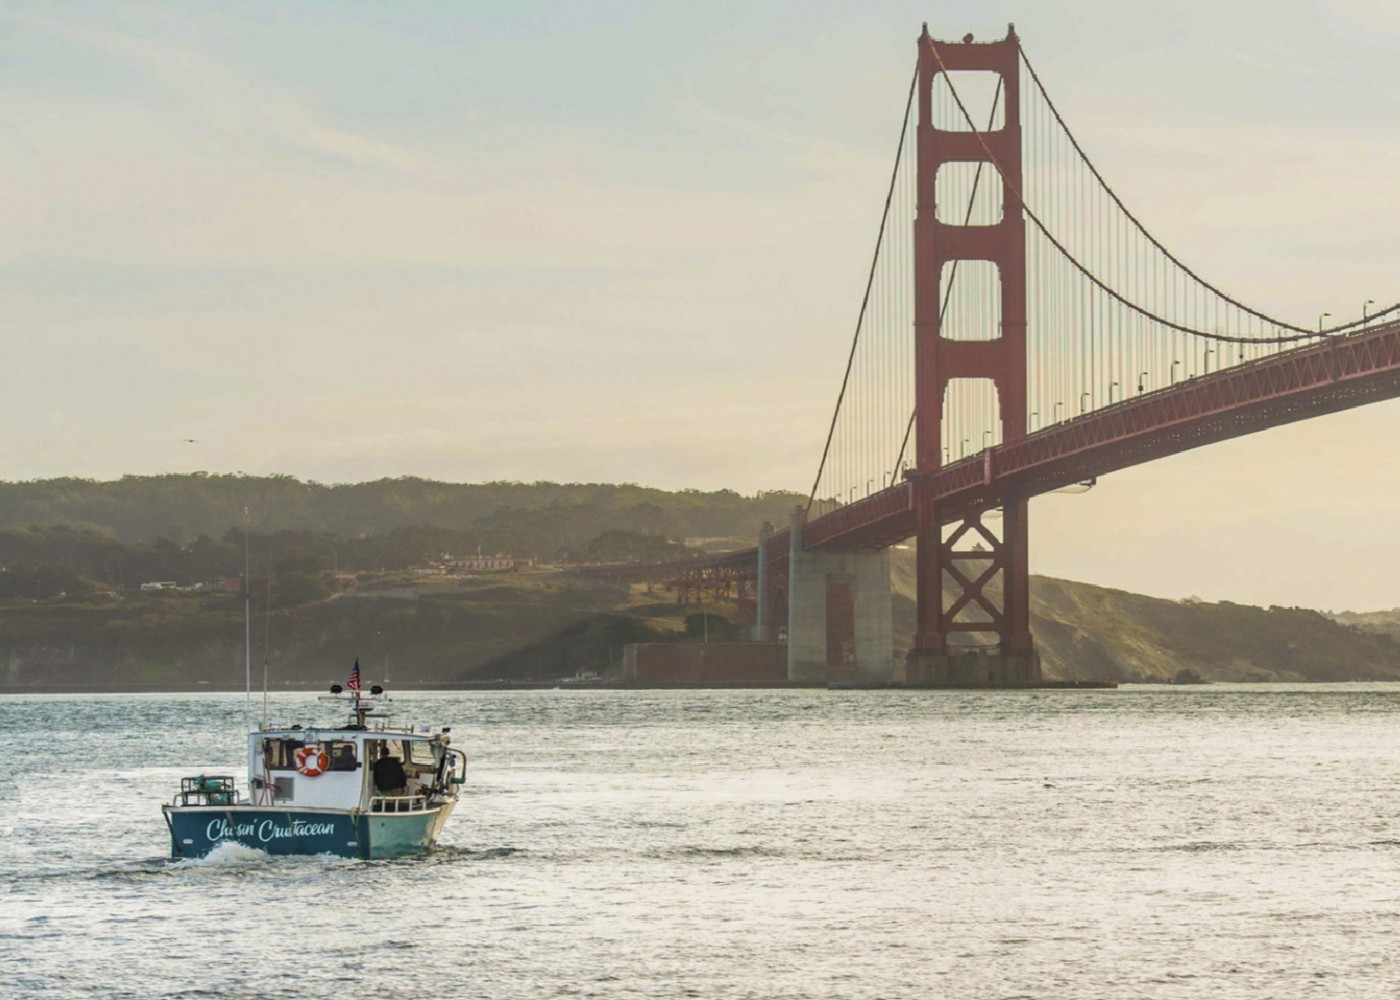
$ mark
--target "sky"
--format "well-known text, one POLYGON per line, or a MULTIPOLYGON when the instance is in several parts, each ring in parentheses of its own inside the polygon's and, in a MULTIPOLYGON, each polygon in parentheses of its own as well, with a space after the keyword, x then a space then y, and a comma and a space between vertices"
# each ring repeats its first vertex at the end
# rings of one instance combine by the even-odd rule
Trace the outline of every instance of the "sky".
MULTIPOLYGON (((167 4, 2 0, 0 19, 0 365, 0 479, 191 471, 281 473, 333 483, 409 474, 460 482, 515 480, 633 482, 673 489, 807 490, 816 468, 857 310, 921 22, 940 37, 1002 37, 1009 21, 1087 151, 1129 205, 1184 260, 1241 299, 1306 323, 1400 298, 1400 86, 1400 7, 1387 0, 916 2, 310 2, 167 4)), ((1038 498, 1031 509, 1032 570, 1157 595, 1361 610, 1400 605, 1400 464, 1390 454, 1400 403, 1381 403, 1112 474, 1087 494, 1038 498)))

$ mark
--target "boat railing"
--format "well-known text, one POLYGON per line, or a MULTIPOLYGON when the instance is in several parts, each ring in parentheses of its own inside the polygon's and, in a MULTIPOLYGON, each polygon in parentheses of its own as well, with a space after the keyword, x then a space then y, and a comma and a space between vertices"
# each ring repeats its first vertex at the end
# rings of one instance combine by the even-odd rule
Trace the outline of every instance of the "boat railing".
POLYGON ((427 809, 427 795, 406 795, 404 796, 383 796, 372 799, 370 809, 371 813, 400 813, 422 811, 427 809))
POLYGON ((239 796, 232 776, 219 776, 200 775, 181 779, 181 786, 172 803, 184 806, 209 806, 232 805, 239 803, 239 796))

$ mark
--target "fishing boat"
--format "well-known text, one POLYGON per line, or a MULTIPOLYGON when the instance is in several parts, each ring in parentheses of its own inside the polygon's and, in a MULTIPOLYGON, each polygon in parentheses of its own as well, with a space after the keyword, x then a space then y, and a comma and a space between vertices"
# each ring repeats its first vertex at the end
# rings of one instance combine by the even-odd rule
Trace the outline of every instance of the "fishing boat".
POLYGON ((451 728, 392 727, 389 697, 378 684, 362 695, 357 660, 346 691, 337 683, 323 699, 349 710, 344 722, 325 726, 262 726, 248 734, 247 787, 240 789, 232 775, 203 774, 182 778, 179 791, 162 807, 171 838, 171 857, 177 859, 200 858, 230 841, 275 855, 328 855, 364 859, 389 859, 431 851, 457 802, 465 776, 466 755, 451 747, 451 728))

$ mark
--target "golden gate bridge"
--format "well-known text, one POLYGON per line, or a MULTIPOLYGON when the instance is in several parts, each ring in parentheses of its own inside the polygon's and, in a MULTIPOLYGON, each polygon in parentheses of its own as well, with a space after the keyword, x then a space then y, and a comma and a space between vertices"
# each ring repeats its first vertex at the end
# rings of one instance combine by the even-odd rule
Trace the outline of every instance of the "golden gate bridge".
POLYGON ((1047 92, 1013 29, 994 42, 934 40, 925 25, 904 110, 878 233, 842 382, 808 501, 781 530, 766 529, 754 548, 687 560, 587 567, 589 574, 619 580, 669 580, 686 600, 725 595, 752 609, 751 634, 760 643, 784 638, 788 680, 1026 685, 1040 681, 1029 616, 1029 499, 1195 447, 1400 395, 1400 302, 1342 322, 1328 313, 1301 324, 1244 303, 1204 278, 1161 243, 1120 198, 1086 154, 1047 92), (888 548, 913 537, 917 552, 917 616, 913 647, 903 663, 893 663, 888 548))

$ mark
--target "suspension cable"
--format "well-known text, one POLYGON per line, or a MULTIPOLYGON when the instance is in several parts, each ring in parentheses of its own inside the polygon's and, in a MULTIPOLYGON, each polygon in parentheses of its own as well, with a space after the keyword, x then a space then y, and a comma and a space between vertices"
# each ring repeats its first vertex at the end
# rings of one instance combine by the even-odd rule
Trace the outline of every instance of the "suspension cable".
POLYGON ((917 64, 909 88, 894 165, 891 176, 866 285, 841 386, 814 483, 809 496, 805 513, 809 514, 825 468, 843 402, 850 380, 853 365, 872 289, 906 139, 909 131, 908 122, 919 75, 917 64))
MULTIPOLYGON (((948 88, 969 129, 977 138, 983 152, 996 169, 1021 206, 1024 215, 1032 221, 1040 232, 1073 267, 1096 287, 1113 299, 1129 309, 1160 325, 1189 335, 1220 342, 1257 344, 1262 343, 1282 344, 1315 339, 1349 330, 1400 309, 1400 302, 1361 320, 1312 331, 1288 324, 1278 324, 1298 333, 1265 338, 1240 337, 1197 329, 1166 318, 1131 301, 1096 276, 1069 251, 1050 231, 1026 202, 1020 189, 1009 180, 999 161, 987 143, 984 133, 978 129, 949 77, 948 88)), ((948 77, 948 72, 936 45, 930 47, 941 71, 948 77)))
MULTIPOLYGON (((1204 278, 1174 254, 1154 236, 1127 206, 1109 184, 1083 149, 1061 115, 1023 49, 1018 44, 1018 53, 1046 106, 1081 160, 1116 206, 1142 235, 1171 262, 1192 279, 1225 302, 1270 325, 1297 333, 1318 336, 1316 332, 1276 318, 1253 308, 1234 298, 1204 278)), ((1383 311, 1326 330, 1322 333, 1338 332, 1366 324, 1372 319, 1400 308, 1399 302, 1383 311)))

